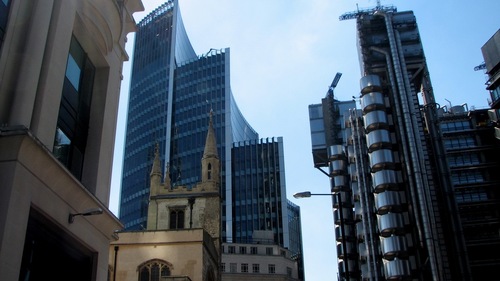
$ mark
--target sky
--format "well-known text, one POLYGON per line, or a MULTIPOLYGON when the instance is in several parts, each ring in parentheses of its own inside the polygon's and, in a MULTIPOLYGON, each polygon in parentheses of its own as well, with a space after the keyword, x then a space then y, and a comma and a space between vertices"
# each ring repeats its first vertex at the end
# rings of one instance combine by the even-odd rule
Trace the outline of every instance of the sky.
MULTIPOLYGON (((316 193, 329 193, 329 178, 313 167, 309 126, 308 105, 320 103, 336 73, 341 72, 342 76, 335 90, 337 100, 349 100, 359 95, 359 82, 360 74, 356 43, 356 33, 355 20, 339 21, 339 16, 357 9, 372 8, 378 3, 374 0, 255 0, 251 1, 233 0, 179 0, 182 17, 189 38, 197 54, 207 53, 211 49, 230 48, 231 88, 237 103, 246 119, 262 138, 283 137, 284 143, 287 195, 290 201, 300 206, 301 211, 306 280, 336 280, 337 272, 336 246, 330 197, 317 195, 307 199, 293 199, 293 193, 304 191, 316 193)), ((442 106, 467 104, 469 108, 486 108, 489 95, 485 88, 486 76, 484 71, 474 71, 474 67, 484 62, 480 48, 500 27, 500 0, 424 0, 414 1, 394 0, 380 1, 382 5, 395 5, 399 11, 413 10, 417 20, 436 100, 442 106)), ((124 65, 111 189, 110 209, 118 216, 118 206, 123 156, 123 145, 134 37, 131 32, 126 48, 130 58, 124 65)), ((146 12, 134 13, 137 23, 154 9, 162 4, 164 0, 142 0, 146 12)))

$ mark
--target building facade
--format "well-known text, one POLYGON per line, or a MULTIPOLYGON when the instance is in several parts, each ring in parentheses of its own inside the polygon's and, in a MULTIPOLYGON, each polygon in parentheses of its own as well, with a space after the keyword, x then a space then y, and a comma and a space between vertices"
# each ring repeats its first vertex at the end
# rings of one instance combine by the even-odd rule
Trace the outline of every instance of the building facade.
POLYGON ((222 280, 234 281, 255 280, 281 280, 285 281, 302 280, 299 276, 300 269, 293 252, 274 243, 273 233, 269 231, 255 231, 255 235, 254 243, 224 243, 223 247, 221 268, 222 280))
POLYGON ((201 181, 191 187, 179 185, 175 187, 171 187, 171 180, 168 173, 163 174, 161 170, 158 143, 155 149, 155 155, 150 175, 150 188, 147 230, 119 232, 119 240, 111 243, 109 259, 110 265, 110 280, 124 280, 155 281, 165 280, 192 281, 211 281, 220 280, 221 242, 220 194, 219 190, 220 180, 220 165, 211 117, 204 149, 201 159, 201 181))
POLYGON ((110 241, 116 240, 115 231, 124 227, 108 209, 115 131, 123 61, 129 59, 125 49, 126 34, 135 31, 135 22, 131 14, 144 9, 140 0, 120 1, 42 1, 6 0, 0 2, 0 177, 2 184, 0 191, 0 280, 106 280, 108 273, 107 257, 110 241))
POLYGON ((290 209, 296 214, 300 213, 297 206, 290 205, 286 198, 285 172, 283 154, 283 143, 281 138, 263 141, 247 122, 238 108, 230 88, 230 49, 210 50, 199 57, 195 54, 183 25, 177 0, 171 0, 160 6, 139 22, 136 37, 131 82, 123 167, 120 218, 127 230, 147 229, 148 219, 147 211, 150 193, 148 188, 149 170, 153 162, 154 146, 158 143, 162 173, 167 174, 172 189, 181 186, 193 187, 200 179, 201 164, 199 158, 205 142, 203 124, 207 123, 209 118, 208 111, 213 113, 214 133, 218 142, 216 147, 220 160, 221 224, 221 241, 226 242, 252 243, 251 239, 253 230, 267 229, 273 231, 276 245, 301 250, 300 228, 296 225, 299 220, 294 218, 293 235, 290 235, 288 222, 290 209))
POLYGON ((311 129, 313 141, 313 150, 316 167, 328 167, 332 194, 340 278, 344 280, 470 280, 470 273, 459 212, 456 200, 448 195, 454 191, 446 157, 446 152, 438 121, 438 106, 435 102, 430 79, 415 17, 411 11, 398 12, 395 7, 378 6, 373 9, 356 11, 342 15, 340 20, 355 19, 357 23, 357 41, 362 77, 360 81, 360 94, 354 98, 359 99, 361 108, 342 111, 341 103, 331 98, 328 106, 310 106, 311 129), (320 110, 325 118, 311 115, 320 110), (322 134, 326 141, 313 140, 322 134), (339 127, 339 120, 345 124, 339 127))
POLYGON ((449 109, 443 108, 439 110, 440 128, 442 133, 453 186, 453 193, 457 204, 466 246, 466 251, 472 280, 486 280, 491 278, 488 274, 500 266, 500 262, 496 254, 500 249, 500 243, 498 236, 500 229, 500 195, 497 187, 500 186, 500 177, 497 170, 500 165, 500 145, 499 140, 495 138, 495 126, 487 109, 470 110, 465 105, 453 106, 449 109))
POLYGON ((496 30, 498 31, 483 45, 481 49, 485 63, 486 74, 488 75, 488 80, 486 84, 487 85, 486 89, 490 92, 490 103, 491 109, 490 111, 491 121, 495 123, 495 134, 497 139, 500 139, 500 30, 496 30))

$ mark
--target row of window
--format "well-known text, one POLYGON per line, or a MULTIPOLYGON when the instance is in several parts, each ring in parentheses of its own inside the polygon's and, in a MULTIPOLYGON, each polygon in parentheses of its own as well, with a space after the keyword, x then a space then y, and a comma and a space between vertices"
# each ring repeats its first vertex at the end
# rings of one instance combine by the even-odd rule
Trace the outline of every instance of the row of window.
MULTIPOLYGON (((238 272, 238 268, 237 263, 230 263, 229 266, 229 271, 227 271, 226 265, 225 263, 221 263, 221 271, 222 273, 226 272, 231 273, 262 273, 275 274, 276 272, 276 265, 274 264, 268 264, 267 267, 267 272, 261 269, 261 265, 259 264, 251 264, 251 271, 248 263, 241 263, 238 272)), ((289 267, 287 267, 287 272, 291 277, 292 273, 292 269, 289 267)))
POLYGON ((457 120, 459 121, 448 122, 444 122, 440 123, 440 125, 442 132, 462 131, 467 129, 471 129, 471 125, 469 120, 457 120))
MULTIPOLYGON (((264 254, 264 252, 259 251, 259 247, 255 246, 249 246, 251 247, 243 246, 236 246, 230 245, 232 246, 227 246, 227 253, 226 250, 226 246, 222 246, 222 250, 224 253, 235 254, 250 254, 255 255, 260 254, 264 254)), ((271 256, 274 255, 274 248, 272 247, 265 247, 265 255, 271 256)), ((282 256, 286 256, 286 251, 281 249, 280 254, 282 256)), ((260 249, 263 250, 262 246, 260 249)))

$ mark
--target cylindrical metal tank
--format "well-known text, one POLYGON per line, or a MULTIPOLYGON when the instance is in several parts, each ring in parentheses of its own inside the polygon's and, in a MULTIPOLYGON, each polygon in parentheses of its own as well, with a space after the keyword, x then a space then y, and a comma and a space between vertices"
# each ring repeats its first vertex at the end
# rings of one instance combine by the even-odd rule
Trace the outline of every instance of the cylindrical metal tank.
POLYGON ((383 148, 389 148, 393 145, 392 144, 389 131, 385 129, 377 129, 379 130, 374 130, 367 134, 366 137, 368 149, 370 151, 372 151, 383 148))
POLYGON ((400 213, 389 213, 382 215, 378 215, 378 224, 380 235, 380 236, 384 237, 388 237, 393 234, 400 234, 404 233, 404 219, 402 214, 400 213))
POLYGON ((379 76, 375 75, 366 75, 360 79, 360 83, 361 93, 363 94, 376 91, 380 91, 382 90, 381 86, 381 82, 379 76))
POLYGON ((399 192, 395 191, 386 191, 376 194, 374 194, 375 202, 375 206, 378 214, 385 214, 389 212, 398 212, 402 211, 402 204, 399 192))
POLYGON ((361 97, 361 106, 364 114, 365 113, 375 110, 383 110, 385 109, 385 105, 384 96, 382 93, 378 92, 371 92, 366 94, 361 97))
POLYGON ((331 191, 334 192, 347 191, 348 189, 348 176, 344 175, 338 175, 331 178, 331 191))
POLYGON ((328 150, 329 160, 332 161, 332 160, 345 159, 345 153, 342 145, 333 145, 328 148, 328 150))
POLYGON ((392 151, 388 149, 381 149, 379 150, 373 151, 373 152, 369 154, 370 165, 373 171, 375 172, 384 169, 390 169, 394 168, 395 165, 392 151))
POLYGON ((395 259, 390 261, 388 260, 383 260, 384 264, 384 268, 386 280, 406 280, 411 277, 410 265, 408 260, 395 259))
POLYGON ((331 163, 329 164, 330 168, 330 173, 332 176, 337 175, 345 174, 346 172, 347 167, 346 163, 347 164, 345 160, 334 160, 329 162, 331 163))
POLYGON ((379 129, 386 129, 389 127, 387 113, 386 115, 385 111, 380 110, 377 110, 366 113, 363 117, 366 132, 368 133, 374 130, 379 129))
POLYGON ((375 193, 381 192, 385 190, 397 188, 398 184, 397 183, 397 178, 396 171, 392 170, 381 170, 376 172, 372 173, 372 178, 373 188, 375 193))
POLYGON ((403 257, 403 258, 408 256, 408 249, 406 241, 406 238, 403 236, 391 236, 389 237, 382 237, 380 238, 381 244, 381 248, 383 257, 388 260, 392 260, 397 257, 399 258, 403 257))

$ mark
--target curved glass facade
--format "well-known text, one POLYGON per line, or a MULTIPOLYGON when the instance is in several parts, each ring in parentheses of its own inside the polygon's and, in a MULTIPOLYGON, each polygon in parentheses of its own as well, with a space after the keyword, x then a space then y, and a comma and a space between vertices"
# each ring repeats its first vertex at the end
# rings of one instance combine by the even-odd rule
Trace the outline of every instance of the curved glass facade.
POLYGON ((258 139, 258 135, 243 117, 234 100, 229 86, 229 49, 221 50, 211 50, 205 55, 199 57, 195 54, 184 27, 176 1, 168 1, 141 20, 137 26, 130 90, 122 180, 122 189, 120 203, 120 218, 127 230, 135 230, 145 228, 146 224, 149 193, 150 170, 152 166, 155 143, 159 143, 162 157, 162 166, 170 165, 172 185, 184 185, 191 186, 200 181, 201 163, 210 109, 214 111, 214 126, 218 143, 219 155, 222 164, 221 171, 221 187, 223 200, 231 197, 231 171, 226 172, 226 164, 230 163, 231 151, 231 144, 235 141, 258 139))

